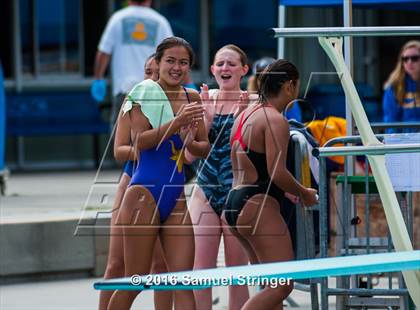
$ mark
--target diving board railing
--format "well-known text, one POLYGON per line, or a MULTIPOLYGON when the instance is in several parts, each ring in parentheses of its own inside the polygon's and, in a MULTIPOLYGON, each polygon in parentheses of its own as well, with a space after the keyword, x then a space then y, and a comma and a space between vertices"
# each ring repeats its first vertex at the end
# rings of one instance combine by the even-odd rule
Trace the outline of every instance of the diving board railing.
POLYGON ((394 27, 330 27, 329 28, 321 27, 303 28, 305 27, 291 28, 273 28, 268 31, 276 38, 285 37, 301 38, 304 37, 330 37, 353 36, 360 36, 364 37, 369 36, 412 36, 420 34, 420 27, 416 26, 402 27, 394 27))
MULTIPOLYGON (((329 212, 328 201, 326 196, 328 184, 326 169, 326 158, 330 156, 352 156, 383 155, 387 154, 420 152, 420 144, 409 144, 387 145, 330 147, 339 143, 361 143, 361 136, 350 136, 348 137, 340 137, 329 140, 322 148, 314 149, 313 154, 320 158, 320 181, 319 185, 320 191, 320 243, 321 257, 327 257, 328 247, 328 216, 329 212)), ((349 243, 351 239, 353 248, 358 244, 363 244, 364 251, 359 247, 361 252, 370 253, 375 253, 375 238, 370 238, 370 225, 369 220, 365 220, 365 238, 353 238, 356 234, 355 229, 350 232, 350 218, 355 215, 355 211, 351 209, 349 202, 349 184, 347 184, 347 175, 345 174, 343 190, 342 201, 338 201, 337 217, 336 250, 336 255, 346 255, 351 254, 349 243)), ((337 278, 337 288, 329 288, 328 283, 325 279, 321 280, 321 309, 328 309, 328 296, 334 295, 338 297, 337 302, 337 309, 344 309, 347 302, 344 296, 367 296, 382 295, 406 297, 408 293, 406 289, 402 289, 403 284, 400 280, 400 289, 391 288, 391 276, 388 277, 389 289, 373 289, 370 284, 371 280, 369 275, 367 281, 368 288, 361 290, 354 287, 357 286, 357 277, 352 277, 354 288, 350 288, 349 278, 343 277, 337 278)), ((408 195, 409 202, 405 212, 406 220, 410 237, 412 238, 413 234, 413 223, 412 216, 413 212, 412 203, 412 195, 408 195)), ((365 177, 365 219, 369 219, 369 188, 368 171, 369 163, 366 158, 365 177)), ((392 251, 392 240, 388 234, 388 240, 381 247, 392 251)), ((392 299, 383 299, 383 303, 391 305, 393 301, 392 299)), ((382 141, 386 135, 377 135, 376 137, 382 141)), ((408 304, 407 300, 404 304, 408 304)))
POLYGON ((394 129, 408 129, 416 131, 420 131, 420 121, 418 122, 391 122, 387 123, 383 122, 371 123, 371 127, 375 130, 394 129))
MULTIPOLYGON (((335 68, 341 81, 345 96, 363 143, 366 146, 381 145, 381 142, 376 138, 370 125, 362 104, 349 71, 344 60, 342 48, 344 36, 414 36, 420 34, 420 27, 344 27, 340 28, 272 28, 271 31, 274 37, 318 37, 319 43, 329 57, 335 68)), ((397 251, 412 251, 413 247, 399 207, 398 201, 392 186, 391 181, 386 169, 385 163, 385 159, 383 155, 368 155, 369 162, 371 166, 372 173, 375 179, 385 212, 387 220, 394 244, 397 251)), ((404 271, 403 275, 411 297, 418 308, 420 308, 420 294, 418 294, 420 287, 420 271, 404 271)))

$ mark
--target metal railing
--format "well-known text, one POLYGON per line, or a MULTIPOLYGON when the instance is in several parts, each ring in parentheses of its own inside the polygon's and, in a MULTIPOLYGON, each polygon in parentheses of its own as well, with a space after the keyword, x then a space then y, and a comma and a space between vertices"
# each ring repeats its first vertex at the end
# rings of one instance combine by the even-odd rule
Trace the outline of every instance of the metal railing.
MULTIPOLYGON (((328 197, 326 196, 328 183, 326 161, 328 156, 350 156, 365 155, 365 173, 364 177, 365 187, 364 192, 366 196, 365 203, 365 238, 350 238, 357 237, 356 229, 351 230, 351 212, 355 212, 350 208, 351 185, 348 181, 348 174, 344 173, 343 192, 340 212, 342 225, 341 231, 337 231, 337 248, 337 255, 343 255, 363 253, 374 253, 379 247, 381 251, 391 251, 393 246, 389 231, 386 238, 370 238, 369 185, 369 163, 366 155, 383 155, 388 154, 420 152, 420 144, 377 145, 373 146, 357 146, 329 147, 341 143, 361 143, 361 136, 351 136, 332 139, 326 143, 324 147, 315 149, 313 153, 320 159, 320 181, 319 185, 320 201, 320 254, 322 258, 328 256, 328 230, 329 226, 328 219, 329 214, 328 197)), ((358 286, 359 276, 341 277, 337 278, 337 288, 329 288, 327 279, 321 279, 321 309, 328 309, 328 296, 337 296, 337 309, 342 309, 353 304, 348 296, 371 296, 375 295, 388 296, 399 296, 399 300, 385 298, 376 300, 378 304, 392 307, 397 303, 404 308, 408 308, 408 292, 405 288, 401 276, 399 276, 399 289, 392 289, 392 276, 388 275, 388 289, 372 289, 372 276, 367 276, 366 288, 350 288, 350 280, 354 287, 358 286)), ((413 217, 412 194, 408 192, 404 215, 410 236, 413 237, 413 217)), ((382 141, 386 135, 376 135, 378 139, 382 141)), ((402 196, 398 194, 401 206, 403 200, 402 196)))
MULTIPOLYGON (((297 246, 295 255, 297 259, 302 259, 315 258, 316 254, 316 246, 314 220, 314 212, 319 212, 319 206, 315 206, 311 208, 305 208, 299 202, 296 206, 296 242, 297 246)), ((291 133, 291 141, 293 142, 294 152, 294 174, 296 179, 305 186, 310 187, 311 185, 310 157, 311 155, 308 150, 308 143, 304 135, 298 132, 291 133)), ((319 279, 310 279, 308 283, 301 282, 297 281, 294 286, 298 290, 310 293, 311 299, 311 308, 314 310, 319 308, 318 287, 319 279)), ((289 303, 294 301, 288 299, 289 303)))
POLYGON ((316 27, 308 28, 304 27, 292 28, 270 28, 271 33, 275 38, 284 37, 291 37, 295 38, 300 37, 326 37, 349 36, 364 36, 362 37, 371 36, 412 36, 420 33, 420 27, 416 26, 400 27, 390 26, 392 27, 321 27, 316 27))

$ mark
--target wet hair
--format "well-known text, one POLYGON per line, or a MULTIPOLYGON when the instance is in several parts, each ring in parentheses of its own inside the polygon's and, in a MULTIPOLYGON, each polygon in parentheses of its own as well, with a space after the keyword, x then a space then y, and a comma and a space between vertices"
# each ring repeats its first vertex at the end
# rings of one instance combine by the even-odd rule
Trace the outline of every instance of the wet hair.
POLYGON ((283 59, 279 59, 267 66, 261 74, 260 73, 259 80, 260 86, 258 90, 259 98, 261 102, 266 102, 268 98, 276 96, 284 84, 289 81, 293 81, 295 84, 299 79, 299 73, 295 65, 287 60, 283 59))
POLYGON ((184 39, 179 37, 173 36, 174 37, 169 37, 163 40, 158 46, 156 50, 155 57, 155 58, 158 64, 159 63, 163 57, 164 51, 171 48, 180 46, 185 48, 187 50, 189 57, 190 67, 193 65, 195 56, 194 57, 194 52, 190 43, 184 39))
POLYGON ((156 57, 156 53, 154 53, 149 56, 147 58, 144 64, 144 68, 146 68, 147 63, 152 59, 156 57))
POLYGON ((247 56, 245 52, 240 48, 237 46, 233 44, 229 44, 220 48, 215 54, 213 62, 214 62, 215 58, 216 58, 217 54, 223 50, 227 49, 236 52, 238 55, 239 53, 241 64, 244 66, 248 64, 247 56))

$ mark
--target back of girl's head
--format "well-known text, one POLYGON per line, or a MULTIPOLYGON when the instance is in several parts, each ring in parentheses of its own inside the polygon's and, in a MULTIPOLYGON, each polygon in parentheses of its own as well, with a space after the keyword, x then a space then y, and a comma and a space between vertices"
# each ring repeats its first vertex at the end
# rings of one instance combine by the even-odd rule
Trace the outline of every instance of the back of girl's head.
POLYGON ((269 65, 277 60, 271 57, 264 57, 255 61, 252 68, 252 72, 253 76, 251 76, 248 80, 247 90, 250 92, 258 92, 259 86, 259 82, 258 82, 261 72, 269 65))
POLYGON ((267 66, 259 76, 259 80, 260 86, 258 91, 260 100, 264 102, 269 98, 273 97, 277 95, 281 88, 286 82, 291 81, 296 82, 299 78, 299 73, 295 65, 287 60, 283 59, 279 59, 267 66))
POLYGON ((173 36, 174 37, 169 37, 163 40, 158 46, 156 50, 155 57, 156 61, 159 63, 161 60, 163 56, 165 50, 175 47, 183 47, 187 50, 189 57, 190 63, 190 67, 193 65, 194 61, 194 53, 192 47, 189 42, 182 38, 173 36))
POLYGON ((149 56, 147 58, 145 62, 144 67, 146 67, 147 63, 152 59, 156 57, 156 53, 154 53, 149 56))
POLYGON ((255 75, 256 75, 262 72, 266 67, 276 61, 274 60, 277 60, 271 57, 263 57, 254 62, 253 67, 252 73, 255 75))
POLYGON ((233 44, 229 44, 220 48, 216 53, 214 57, 214 59, 215 59, 218 53, 224 50, 230 50, 237 53, 239 55, 241 63, 243 66, 247 65, 248 62, 246 53, 240 48, 237 46, 233 44))

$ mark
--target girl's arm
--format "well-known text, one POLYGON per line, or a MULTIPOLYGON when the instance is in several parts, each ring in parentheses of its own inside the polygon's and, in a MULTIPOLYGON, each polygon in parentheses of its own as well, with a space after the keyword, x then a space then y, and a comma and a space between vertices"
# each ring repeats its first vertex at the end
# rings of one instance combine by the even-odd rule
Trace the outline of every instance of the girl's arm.
POLYGON ((273 182, 284 191, 300 197, 302 202, 306 206, 310 206, 317 203, 316 190, 305 187, 299 183, 287 169, 286 164, 289 135, 289 126, 287 121, 281 116, 276 113, 267 113, 267 125, 265 128, 265 148, 267 160, 267 166, 268 172, 273 182))
POLYGON ((114 158, 118 161, 136 160, 136 154, 133 144, 132 146, 131 133, 131 127, 130 122, 129 113, 123 115, 121 109, 117 121, 117 126, 114 143, 114 158))
POLYGON ((216 110, 216 106, 214 100, 217 95, 218 90, 214 90, 211 95, 209 91, 208 86, 207 84, 203 84, 200 88, 201 88, 201 92, 199 96, 203 105, 204 111, 204 122, 207 136, 209 132, 213 122, 214 117, 216 110))

